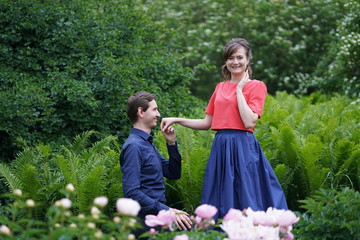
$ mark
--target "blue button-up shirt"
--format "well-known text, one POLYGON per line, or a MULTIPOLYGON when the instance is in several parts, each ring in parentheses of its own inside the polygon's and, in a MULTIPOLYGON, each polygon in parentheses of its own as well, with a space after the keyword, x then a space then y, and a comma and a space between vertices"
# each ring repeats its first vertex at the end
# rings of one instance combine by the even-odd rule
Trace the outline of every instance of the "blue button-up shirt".
POLYGON ((177 145, 167 145, 169 156, 169 161, 164 158, 153 144, 153 137, 140 129, 132 128, 129 136, 122 148, 120 156, 120 162, 122 174, 122 183, 124 196, 131 199, 138 201, 141 206, 141 210, 139 215, 156 214, 163 209, 167 210, 169 207, 165 205, 166 201, 165 193, 164 176, 169 179, 179 179, 181 176, 181 157, 178 150, 177 145))

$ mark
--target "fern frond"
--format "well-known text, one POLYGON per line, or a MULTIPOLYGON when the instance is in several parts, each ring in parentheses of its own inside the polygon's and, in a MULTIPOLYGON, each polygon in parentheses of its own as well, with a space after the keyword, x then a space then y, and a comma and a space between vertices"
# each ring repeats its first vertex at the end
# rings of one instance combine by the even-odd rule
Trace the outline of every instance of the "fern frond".
POLYGON ((95 133, 96 133, 96 131, 90 130, 91 131, 86 131, 76 136, 75 137, 73 143, 71 144, 70 145, 69 149, 76 154, 80 154, 85 148, 89 142, 89 138, 95 133))
POLYGON ((0 163, 0 176, 5 185, 8 186, 11 192, 15 190, 16 189, 23 189, 23 186, 21 181, 17 176, 17 174, 14 174, 13 170, 6 164, 2 163, 0 163))
POLYGON ((306 174, 307 179, 307 183, 309 186, 310 191, 314 191, 320 188, 322 183, 326 177, 326 173, 327 169, 323 169, 323 166, 321 166, 320 161, 321 154, 323 150, 323 145, 318 137, 313 135, 309 135, 307 141, 304 145, 300 147, 299 152, 299 156, 304 170, 306 174))
POLYGON ((37 161, 35 157, 34 150, 35 149, 27 148, 25 149, 17 155, 16 159, 12 161, 13 166, 15 171, 17 171, 23 167, 23 166, 35 164, 37 161))
POLYGON ((95 168, 90 172, 87 175, 79 185, 78 190, 79 191, 78 196, 79 210, 80 212, 84 212, 90 208, 94 199, 95 198, 102 195, 105 189, 104 183, 103 179, 105 171, 105 167, 104 166, 100 166, 95 168))
POLYGON ((110 150, 110 145, 115 142, 117 138, 114 136, 109 136, 96 142, 88 149, 82 152, 83 159, 86 161, 92 156, 100 154, 103 154, 110 150))
POLYGON ((22 182, 23 189, 22 190, 28 193, 30 198, 31 198, 36 201, 40 199, 38 194, 37 192, 40 187, 40 185, 38 179, 38 175, 36 171, 36 167, 33 165, 26 165, 21 168, 21 171, 18 172, 20 178, 22 182))

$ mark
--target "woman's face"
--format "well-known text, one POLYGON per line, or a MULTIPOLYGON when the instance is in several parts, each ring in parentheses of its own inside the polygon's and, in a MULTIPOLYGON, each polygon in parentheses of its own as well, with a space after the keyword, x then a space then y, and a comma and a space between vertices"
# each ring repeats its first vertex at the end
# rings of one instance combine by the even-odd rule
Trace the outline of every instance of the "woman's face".
POLYGON ((238 75, 243 74, 246 70, 249 63, 249 61, 247 57, 246 56, 246 51, 244 47, 240 46, 240 48, 232 55, 226 60, 226 64, 227 68, 233 76, 234 75, 238 75))

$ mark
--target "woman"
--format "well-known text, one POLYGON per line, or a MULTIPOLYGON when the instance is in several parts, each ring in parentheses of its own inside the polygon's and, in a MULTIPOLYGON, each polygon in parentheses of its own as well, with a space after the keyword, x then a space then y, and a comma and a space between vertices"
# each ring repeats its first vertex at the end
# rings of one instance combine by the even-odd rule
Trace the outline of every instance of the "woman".
POLYGON ((206 115, 204 119, 164 118, 161 124, 162 131, 175 123, 194 129, 211 129, 217 131, 214 140, 205 173, 202 197, 202 204, 211 204, 219 209, 216 218, 223 218, 230 208, 243 209, 250 207, 255 211, 260 210, 265 210, 269 207, 280 209, 288 209, 284 194, 273 170, 265 156, 253 132, 255 126, 262 113, 267 91, 266 85, 262 82, 257 80, 250 80, 252 71, 250 64, 252 55, 249 43, 244 39, 236 38, 225 44, 223 55, 225 63, 222 67, 223 81, 218 83, 205 111, 206 115))

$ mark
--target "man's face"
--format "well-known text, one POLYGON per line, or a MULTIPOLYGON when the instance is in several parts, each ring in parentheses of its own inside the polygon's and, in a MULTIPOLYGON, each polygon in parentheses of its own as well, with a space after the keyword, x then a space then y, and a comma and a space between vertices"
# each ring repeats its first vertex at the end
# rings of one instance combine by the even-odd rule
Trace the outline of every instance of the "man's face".
POLYGON ((144 111, 143 114, 143 120, 145 125, 150 129, 155 128, 157 124, 157 120, 160 116, 160 114, 158 110, 158 107, 155 100, 151 100, 153 101, 149 102, 149 106, 145 113, 144 111))

